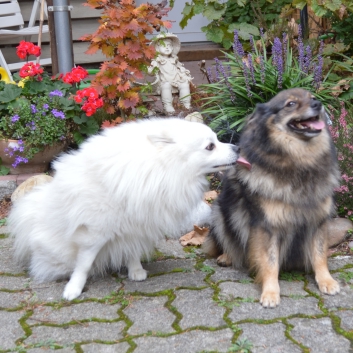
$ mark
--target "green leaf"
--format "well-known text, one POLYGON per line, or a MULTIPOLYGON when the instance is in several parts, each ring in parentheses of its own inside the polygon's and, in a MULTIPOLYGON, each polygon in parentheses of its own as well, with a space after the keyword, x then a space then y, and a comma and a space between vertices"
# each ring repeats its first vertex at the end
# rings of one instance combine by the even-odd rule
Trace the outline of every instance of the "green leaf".
POLYGON ((342 2, 341 0, 329 0, 331 1, 326 1, 324 2, 324 6, 329 10, 333 12, 334 12, 341 8, 342 2))
POLYGON ((2 159, 0 156, 0 175, 7 175, 9 172, 10 170, 11 169, 2 165, 2 159))
POLYGON ((195 14, 200 14, 202 13, 204 8, 204 4, 202 3, 196 3, 194 6, 194 14, 197 15, 195 14))
POLYGON ((186 2, 185 6, 182 12, 183 15, 188 16, 190 15, 193 9, 193 6, 191 5, 187 2, 186 2))
POLYGON ((226 5, 217 3, 219 5, 215 5, 215 3, 211 2, 209 2, 203 12, 203 14, 207 19, 211 21, 220 19, 222 17, 226 10, 226 5))
POLYGON ((303 0, 293 0, 292 5, 297 8, 302 9, 303 9, 306 4, 307 6, 307 1, 303 0))
POLYGON ((246 5, 247 1, 248 0, 237 0, 237 2, 238 6, 243 7, 246 5))
POLYGON ((2 103, 6 103, 10 102, 14 100, 20 96, 22 92, 22 88, 18 87, 17 85, 11 84, 6 84, 4 89, 1 93, 0 91, 0 102, 2 103))
POLYGON ((208 26, 200 28, 204 32, 205 32, 207 39, 216 43, 221 43, 224 36, 223 30, 222 29, 217 27, 213 27, 209 28, 208 26))
POLYGON ((81 133, 79 132, 74 132, 73 134, 74 140, 78 145, 82 143, 85 139, 81 133))
POLYGON ((261 35, 260 34, 259 30, 256 26, 246 23, 233 23, 235 24, 231 24, 228 28, 228 32, 230 33, 234 32, 234 28, 238 30, 239 37, 245 40, 249 40, 250 39, 250 35, 257 36, 261 35))
POLYGON ((84 114, 80 115, 82 116, 75 116, 73 119, 76 124, 82 124, 87 122, 88 121, 88 117, 84 114))
POLYGON ((91 135, 95 134, 99 130, 99 126, 97 122, 93 119, 89 119, 86 124, 83 124, 80 128, 80 132, 87 135, 91 135))
POLYGON ((184 16, 183 17, 179 24, 182 29, 186 27, 188 23, 189 20, 195 15, 193 10, 194 6, 192 6, 188 3, 187 2, 182 12, 184 16))
POLYGON ((324 16, 327 12, 327 10, 323 7, 319 5, 312 4, 312 6, 311 7, 314 12, 316 16, 320 17, 324 16))

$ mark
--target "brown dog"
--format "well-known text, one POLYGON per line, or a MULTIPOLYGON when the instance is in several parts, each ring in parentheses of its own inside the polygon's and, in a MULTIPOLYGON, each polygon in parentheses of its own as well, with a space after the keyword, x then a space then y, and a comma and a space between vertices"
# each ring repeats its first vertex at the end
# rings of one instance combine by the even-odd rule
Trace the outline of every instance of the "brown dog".
POLYGON ((212 225, 203 249, 211 255, 223 254, 218 258, 218 262, 223 265, 246 266, 256 273, 256 281, 262 284, 261 304, 265 307, 274 307, 280 303, 280 292, 278 277, 280 269, 302 269, 315 271, 315 278, 321 292, 333 295, 339 292, 339 285, 330 275, 327 265, 327 223, 334 211, 333 192, 339 184, 339 174, 335 149, 328 130, 323 105, 308 92, 302 89, 289 89, 281 92, 267 103, 258 105, 254 113, 248 118, 240 140, 241 158, 237 161, 243 163, 232 170, 225 179, 222 192, 213 206, 212 225))

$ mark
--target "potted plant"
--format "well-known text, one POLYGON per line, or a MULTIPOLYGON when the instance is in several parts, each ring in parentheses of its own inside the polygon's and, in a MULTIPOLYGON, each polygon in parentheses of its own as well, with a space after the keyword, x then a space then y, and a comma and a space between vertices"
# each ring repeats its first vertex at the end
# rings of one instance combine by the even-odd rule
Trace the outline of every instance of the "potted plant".
MULTIPOLYGON (((18 73, 14 75, 14 81, 10 83, 0 80, 0 111, 1 115, 0 126, 0 156, 2 160, 2 174, 6 174, 8 167, 11 174, 29 173, 45 171, 53 157, 74 141, 78 143, 82 141, 84 137, 98 131, 99 125, 92 116, 104 103, 94 88, 89 87, 79 90, 80 86, 89 73, 81 67, 74 67, 71 72, 51 77, 38 63, 26 62, 18 73), (33 167, 27 167, 34 163, 33 167)), ((30 55, 40 56, 40 48, 31 43, 22 41, 17 48, 17 54, 21 59, 30 55)))

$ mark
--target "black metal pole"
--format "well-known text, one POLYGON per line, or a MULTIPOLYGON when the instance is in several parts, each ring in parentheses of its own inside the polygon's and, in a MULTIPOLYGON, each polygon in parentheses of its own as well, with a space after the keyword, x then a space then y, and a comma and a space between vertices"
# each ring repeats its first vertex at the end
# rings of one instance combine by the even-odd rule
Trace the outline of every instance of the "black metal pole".
POLYGON ((300 24, 302 32, 303 39, 307 39, 309 35, 308 20, 308 12, 307 5, 305 5, 301 11, 300 9, 300 24))

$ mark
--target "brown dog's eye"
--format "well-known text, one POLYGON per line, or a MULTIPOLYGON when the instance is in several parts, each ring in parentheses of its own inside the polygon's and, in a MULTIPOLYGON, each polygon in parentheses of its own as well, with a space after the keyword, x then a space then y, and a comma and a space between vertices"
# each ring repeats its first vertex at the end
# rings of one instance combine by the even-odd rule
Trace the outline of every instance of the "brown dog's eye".
POLYGON ((295 101, 291 101, 287 103, 286 106, 288 107, 292 107, 297 104, 296 103, 295 101))
POLYGON ((214 143, 210 143, 206 148, 206 150, 212 151, 212 150, 216 147, 214 143))

